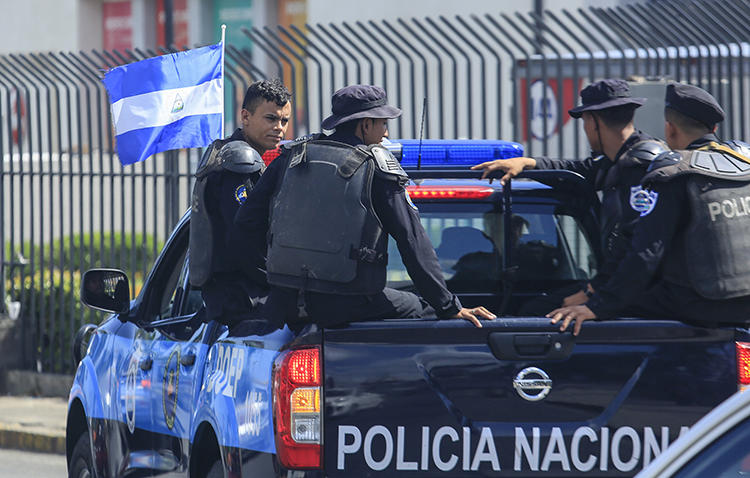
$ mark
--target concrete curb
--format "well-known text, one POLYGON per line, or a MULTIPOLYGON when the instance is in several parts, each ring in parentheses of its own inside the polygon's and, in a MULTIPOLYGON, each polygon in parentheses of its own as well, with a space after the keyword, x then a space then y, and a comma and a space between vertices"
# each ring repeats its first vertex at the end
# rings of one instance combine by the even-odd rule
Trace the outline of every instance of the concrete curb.
POLYGON ((0 448, 7 449, 16 449, 25 451, 46 453, 59 454, 64 455, 66 451, 65 435, 49 434, 42 432, 37 432, 27 431, 13 427, 0 425, 0 448))
POLYGON ((36 397, 0 396, 0 448, 8 448, 28 451, 59 454, 65 454, 65 433, 67 410, 67 400, 60 398, 50 397, 46 398, 36 397))

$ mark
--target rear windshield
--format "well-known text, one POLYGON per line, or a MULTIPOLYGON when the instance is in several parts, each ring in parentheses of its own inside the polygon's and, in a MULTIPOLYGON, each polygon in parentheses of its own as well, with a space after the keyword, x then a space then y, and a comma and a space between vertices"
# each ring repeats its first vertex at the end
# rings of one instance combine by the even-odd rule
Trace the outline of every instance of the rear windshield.
MULTIPOLYGON (((596 272, 596 259, 589 240, 578 219, 570 213, 553 204, 513 204, 510 262, 516 269, 511 273, 503 274, 503 257, 507 254, 503 239, 504 225, 503 213, 499 205, 479 203, 461 204, 432 203, 419 205, 421 220, 436 252, 444 277, 450 290, 456 293, 500 293, 503 279, 510 277, 520 290, 540 291, 559 284, 590 279, 596 272)), ((389 245, 388 282, 390 287, 408 289, 413 285, 394 241, 391 237, 389 245)))

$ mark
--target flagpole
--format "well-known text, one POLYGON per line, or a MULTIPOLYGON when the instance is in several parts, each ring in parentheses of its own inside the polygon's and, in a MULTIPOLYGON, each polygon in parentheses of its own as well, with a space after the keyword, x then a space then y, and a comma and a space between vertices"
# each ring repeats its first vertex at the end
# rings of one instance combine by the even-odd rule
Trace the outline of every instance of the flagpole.
POLYGON ((225 131, 224 115, 225 109, 225 82, 224 73, 225 51, 225 40, 226 24, 221 24, 221 42, 222 46, 221 65, 222 87, 222 91, 221 95, 222 101, 221 131, 222 133, 218 139, 222 139, 224 135, 225 131))

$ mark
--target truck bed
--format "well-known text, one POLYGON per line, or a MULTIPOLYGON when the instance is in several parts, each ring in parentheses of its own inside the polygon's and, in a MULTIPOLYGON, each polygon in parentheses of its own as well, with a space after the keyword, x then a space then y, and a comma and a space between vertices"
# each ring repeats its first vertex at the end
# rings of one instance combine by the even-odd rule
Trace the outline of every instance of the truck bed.
POLYGON ((352 324, 346 329, 323 331, 324 415, 324 468, 330 477, 387 475, 464 476, 470 473, 491 476, 575 475, 585 471, 588 476, 632 476, 710 409, 738 390, 734 340, 747 337, 747 331, 729 328, 702 329, 673 321, 630 319, 588 323, 579 336, 560 332, 544 318, 499 318, 478 329, 458 320, 394 320, 352 324))

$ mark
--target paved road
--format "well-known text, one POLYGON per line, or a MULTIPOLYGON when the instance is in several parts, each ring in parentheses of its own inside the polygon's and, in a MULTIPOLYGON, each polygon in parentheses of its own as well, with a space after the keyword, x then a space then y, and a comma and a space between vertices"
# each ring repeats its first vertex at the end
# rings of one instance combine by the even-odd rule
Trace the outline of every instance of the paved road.
POLYGON ((64 455, 40 453, 35 453, 6 449, 0 449, 0 477, 5 478, 57 478, 67 476, 66 466, 66 459, 64 455))

